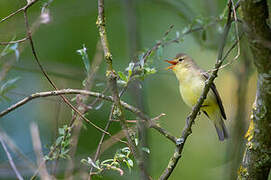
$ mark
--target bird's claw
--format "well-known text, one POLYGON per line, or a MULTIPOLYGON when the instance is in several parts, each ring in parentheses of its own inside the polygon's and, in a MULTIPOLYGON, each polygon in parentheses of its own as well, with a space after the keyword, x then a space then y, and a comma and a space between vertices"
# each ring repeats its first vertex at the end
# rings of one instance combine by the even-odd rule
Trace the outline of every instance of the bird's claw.
POLYGON ((176 141, 176 145, 178 146, 184 143, 184 139, 182 138, 178 138, 176 141))

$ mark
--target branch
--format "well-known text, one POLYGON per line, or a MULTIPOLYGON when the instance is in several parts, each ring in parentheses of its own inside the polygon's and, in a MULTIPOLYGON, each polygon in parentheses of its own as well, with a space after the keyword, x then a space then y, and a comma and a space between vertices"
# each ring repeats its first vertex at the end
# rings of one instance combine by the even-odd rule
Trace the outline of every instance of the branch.
MULTIPOLYGON (((57 96, 65 94, 79 94, 86 95, 94 97, 105 100, 110 102, 114 102, 113 97, 111 96, 106 96, 103 94, 95 92, 85 90, 71 89, 64 89, 60 90, 54 91, 41 92, 35 93, 10 106, 9 108, 0 112, 0 118, 17 109, 18 108, 31 101, 38 98, 53 96, 57 96)), ((140 118, 151 123, 149 123, 150 128, 152 128, 158 130, 163 135, 164 135, 170 140, 175 143, 177 138, 173 136, 168 132, 154 123, 157 119, 151 119, 149 118, 137 108, 123 101, 120 101, 121 105, 126 109, 135 114, 140 118)))
POLYGON ((12 17, 17 14, 23 11, 25 11, 34 4, 38 1, 40 0, 33 0, 31 1, 27 1, 28 3, 23 7, 17 10, 4 18, 0 20, 0 24, 1 23, 12 17))
MULTIPOLYGON (((43 74, 46 78, 52 87, 56 90, 58 90, 58 89, 54 83, 49 77, 46 71, 43 67, 38 57, 35 49, 34 44, 32 37, 31 30, 28 22, 27 9, 26 7, 23 12, 24 12, 24 16, 26 28, 27 34, 30 44, 33 56, 43 74)), ((84 120, 89 124, 96 128, 96 129, 109 135, 111 134, 109 133, 104 131, 103 129, 96 125, 81 114, 79 110, 73 106, 65 96, 61 94, 60 96, 67 105, 72 109, 84 120)), ((70 124, 70 126, 72 126, 74 121, 71 121, 70 124)))
POLYGON ((122 107, 118 91, 117 82, 117 76, 113 68, 112 63, 112 56, 110 52, 108 44, 106 31, 105 26, 104 4, 104 0, 98 0, 98 15, 97 24, 102 45, 104 52, 105 59, 107 64, 107 70, 106 74, 108 81, 109 87, 110 87, 114 102, 117 108, 119 109, 120 113, 120 121, 122 128, 125 132, 127 140, 128 140, 128 144, 138 164, 142 178, 145 179, 149 179, 149 177, 146 171, 144 166, 144 162, 141 157, 139 152, 134 142, 131 138, 128 131, 128 127, 124 113, 122 107))
POLYGON ((26 38, 23 38, 19 40, 6 42, 0 42, 0 45, 4 45, 13 44, 24 42, 24 41, 28 40, 28 37, 24 37, 26 38))
POLYGON ((51 179, 50 175, 49 175, 47 170, 46 165, 47 164, 43 163, 44 155, 43 157, 42 147, 41 143, 40 138, 38 127, 36 123, 31 123, 30 125, 30 129, 32 140, 33 148, 36 155, 37 163, 38 166, 40 166, 40 172, 39 170, 40 178, 43 180, 51 179))
POLYGON ((16 175, 16 176, 19 180, 23 180, 23 178, 17 169, 13 161, 12 157, 9 152, 4 142, 4 139, 3 141, 1 134, 0 137, 0 142, 8 158, 10 165, 11 166, 13 170, 16 175))
POLYGON ((171 174, 175 168, 178 162, 182 155, 183 149, 186 141, 188 137, 192 132, 192 124, 194 124, 195 119, 197 116, 203 103, 206 98, 209 91, 210 87, 214 80, 217 76, 217 73, 225 58, 222 58, 223 52, 226 42, 227 37, 231 26, 232 21, 231 19, 232 9, 232 5, 230 0, 229 0, 228 5, 229 12, 228 13, 227 23, 226 23, 222 37, 221 43, 219 49, 217 60, 215 65, 214 70, 210 76, 205 83, 205 86, 201 95, 197 102, 197 103, 192 109, 192 111, 186 119, 186 125, 183 130, 182 132, 182 136, 176 141, 176 148, 174 153, 169 162, 167 167, 162 174, 159 179, 161 180, 168 179, 171 174))

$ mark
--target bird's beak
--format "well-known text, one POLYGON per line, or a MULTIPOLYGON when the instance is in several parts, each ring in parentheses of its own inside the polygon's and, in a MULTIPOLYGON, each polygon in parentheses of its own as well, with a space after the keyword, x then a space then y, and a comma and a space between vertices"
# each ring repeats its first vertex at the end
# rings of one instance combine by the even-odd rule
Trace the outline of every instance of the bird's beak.
POLYGON ((165 69, 169 70, 167 69, 173 69, 174 67, 177 63, 175 59, 173 60, 165 60, 165 62, 167 62, 171 64, 173 64, 165 69))

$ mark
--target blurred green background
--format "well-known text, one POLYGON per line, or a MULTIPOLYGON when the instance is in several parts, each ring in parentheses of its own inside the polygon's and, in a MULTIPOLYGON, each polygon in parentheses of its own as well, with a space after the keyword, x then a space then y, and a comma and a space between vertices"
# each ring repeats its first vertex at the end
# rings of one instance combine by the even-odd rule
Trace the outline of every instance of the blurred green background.
MULTIPOLYGON (((174 25, 174 29, 170 32, 169 37, 174 39, 177 31, 182 32, 195 18, 204 17, 218 17, 223 11, 226 5, 226 0, 217 1, 213 0, 200 1, 196 0, 185 1, 175 0, 138 0, 134 1, 118 0, 105 0, 105 11, 109 43, 113 56, 113 66, 118 71, 123 71, 134 58, 151 47, 162 38, 170 25, 174 25)), ((84 43, 91 61, 95 54, 97 42, 99 38, 96 25, 97 11, 97 2, 93 0, 79 0, 52 1, 49 7, 50 13, 50 21, 46 24, 41 24, 39 19, 41 8, 46 1, 42 0, 29 9, 30 24, 35 26, 33 32, 33 38, 38 55, 43 65, 58 88, 82 88, 82 82, 85 78, 84 65, 76 50, 81 49, 84 43)), ((174 57, 179 52, 184 52, 188 54, 202 67, 207 70, 212 68, 215 62, 218 50, 219 39, 223 23, 207 28, 206 32, 197 32, 186 35, 180 44, 172 44, 163 48, 162 56, 153 55, 151 66, 157 68, 157 73, 148 77, 141 83, 142 87, 140 97, 143 101, 143 109, 151 118, 163 113, 167 115, 159 120, 161 126, 169 131, 175 136, 179 136, 185 124, 185 117, 191 111, 183 102, 179 93, 177 79, 171 71, 164 70, 167 65, 163 60, 174 57)), ((183 155, 170 179, 212 179, 217 180, 231 179, 231 168, 239 153, 233 149, 237 146, 242 145, 241 141, 234 141, 234 135, 227 141, 219 142, 214 127, 204 115, 199 115, 193 128, 193 134, 189 138, 185 146, 183 155)), ((17 144, 19 148, 27 157, 35 162, 35 155, 33 149, 29 126, 31 122, 36 122, 39 128, 44 153, 49 152, 45 145, 51 145, 55 137, 57 128, 69 123, 72 115, 71 110, 58 97, 48 97, 34 100, 0 119, 0 128, 17 144)), ((248 68, 242 57, 251 57, 248 52, 247 56, 242 55, 232 64, 221 70, 215 82, 222 98, 228 119, 226 124, 230 132, 241 125, 239 138, 244 136, 244 129, 247 129, 250 108, 255 97, 256 77, 250 67, 246 81, 247 91, 243 92, 246 100, 241 106, 245 109, 242 119, 235 119, 239 109, 238 104, 239 89, 243 82, 240 82, 240 74, 248 68), (237 121, 242 122, 239 126, 235 126, 237 121)), ((16 84, 16 88, 8 92, 7 97, 11 100, 2 100, 0 104, 1 111, 24 97, 36 92, 53 90, 40 71, 33 57, 29 44, 26 42, 19 45, 20 55, 18 61, 13 53, 0 57, 1 71, 5 69, 7 63, 12 62, 12 68, 1 82, 17 77, 21 77, 16 84)), ((161 175, 175 149, 173 144, 152 129, 148 129, 147 136, 150 151, 148 167, 151 176, 156 179, 161 175)), ((75 158, 76 168, 74 173, 75 179, 87 179, 82 176, 88 172, 87 167, 80 163, 80 159, 90 156, 95 152, 101 133, 89 125, 85 125, 81 132, 75 158)), ((0 41, 8 41, 15 37, 19 39, 25 37, 25 28, 23 14, 21 13, 0 24, 0 41)), ((109 115, 111 103, 105 102, 101 109, 89 111, 87 117, 101 127, 105 126, 109 115)), ((0 15, 1 19, 21 7, 25 5, 25 1, 17 0, 0 0, 0 15)), ((0 179, 16 179, 10 167, 6 156, 1 146, 0 151, 0 179)), ((124 174, 121 178, 117 172, 107 172, 101 177, 95 179, 139 179, 137 168, 133 168, 131 174, 126 168, 124 174)), ((92 91, 103 91, 106 85, 105 76, 106 65, 103 61, 95 79, 95 85, 92 91)), ((28 179, 33 174, 16 153, 12 153, 15 163, 22 174, 28 179)), ((123 144, 117 143, 100 155, 101 160, 112 157, 118 148, 123 147, 123 144)), ((60 161, 57 172, 58 179, 64 179, 65 166, 69 160, 60 161)), ((133 90, 129 88, 123 99, 134 105, 133 90)), ((109 131, 114 134, 120 130, 119 124, 114 122, 109 131)), ((126 113, 128 120, 136 117, 128 112, 126 113)), ((236 55, 236 50, 229 59, 236 55)), ((1 45, 0 52, 5 48, 1 45)))

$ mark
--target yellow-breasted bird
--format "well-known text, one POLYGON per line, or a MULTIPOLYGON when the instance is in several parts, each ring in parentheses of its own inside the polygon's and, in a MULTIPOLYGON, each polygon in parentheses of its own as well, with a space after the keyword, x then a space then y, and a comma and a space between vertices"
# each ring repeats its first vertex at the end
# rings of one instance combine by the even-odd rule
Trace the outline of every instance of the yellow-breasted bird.
MULTIPOLYGON (((187 55, 183 53, 179 53, 173 60, 165 60, 172 65, 167 68, 172 69, 176 76, 179 81, 179 89, 181 94, 184 101, 188 106, 192 107, 196 104, 198 99, 201 95, 205 86, 205 82, 208 78, 208 73, 203 70, 194 62, 192 58, 187 55)), ((213 123, 217 132, 219 140, 222 141, 228 137, 228 133, 225 125, 222 119, 226 120, 226 116, 222 102, 218 92, 214 83, 212 83, 211 88, 201 108, 201 110, 213 123)))

